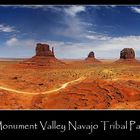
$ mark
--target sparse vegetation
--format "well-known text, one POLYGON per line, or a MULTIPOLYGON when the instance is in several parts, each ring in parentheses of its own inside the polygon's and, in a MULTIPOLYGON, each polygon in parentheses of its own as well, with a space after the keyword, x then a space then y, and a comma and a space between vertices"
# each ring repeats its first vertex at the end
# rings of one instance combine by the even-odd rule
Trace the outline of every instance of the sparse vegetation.
POLYGON ((38 109, 50 108, 54 109, 58 108, 65 109, 85 109, 112 108, 112 107, 116 108, 121 107, 121 103, 125 108, 129 107, 131 101, 136 107, 131 104, 131 108, 140 108, 137 105, 140 99, 139 92, 140 94, 140 70, 139 72, 140 67, 138 64, 134 65, 118 64, 114 64, 111 62, 104 62, 100 64, 96 65, 92 64, 88 64, 81 62, 68 62, 66 67, 55 69, 57 68, 39 68, 23 67, 19 67, 19 64, 16 62, 4 62, 0 62, 0 86, 2 86, 13 89, 21 91, 29 92, 38 93, 38 95, 29 95, 13 93, 9 91, 0 90, 0 108, 21 109, 27 108, 38 109), (54 94, 46 95, 42 95, 39 93, 46 91, 52 90, 58 88, 63 84, 70 81, 77 79, 81 77, 87 77, 79 83, 70 85, 69 87, 62 90, 54 94), (129 103, 126 106, 125 102, 129 103))

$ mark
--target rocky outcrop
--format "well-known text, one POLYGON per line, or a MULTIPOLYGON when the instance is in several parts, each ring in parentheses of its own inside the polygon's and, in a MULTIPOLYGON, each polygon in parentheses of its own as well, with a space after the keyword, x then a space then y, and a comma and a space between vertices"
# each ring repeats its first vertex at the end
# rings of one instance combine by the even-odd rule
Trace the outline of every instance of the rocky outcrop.
POLYGON ((48 44, 44 44, 38 43, 36 47, 36 56, 49 56, 54 57, 54 52, 53 47, 51 52, 50 48, 48 44))
POLYGON ((134 52, 133 48, 124 48, 120 53, 120 59, 135 59, 135 50, 134 52))
POLYGON ((135 59, 135 52, 133 48, 123 48, 125 49, 121 50, 120 55, 120 59, 114 62, 116 63, 129 64, 135 64, 139 63, 139 61, 135 59))
POLYGON ((88 54, 88 58, 95 58, 95 56, 93 51, 92 51, 88 54))
POLYGON ((90 64, 96 63, 100 63, 100 61, 99 60, 95 58, 95 55, 93 51, 91 51, 88 55, 88 57, 84 60, 88 63, 92 63, 90 64))
POLYGON ((31 66, 40 66, 55 67, 60 67, 58 66, 62 67, 61 66, 66 64, 62 62, 56 58, 54 53, 54 49, 52 46, 52 50, 50 50, 50 46, 47 44, 43 44, 39 43, 36 45, 36 50, 35 48, 36 53, 35 56, 34 56, 31 58, 23 62, 25 64, 27 64, 31 66))

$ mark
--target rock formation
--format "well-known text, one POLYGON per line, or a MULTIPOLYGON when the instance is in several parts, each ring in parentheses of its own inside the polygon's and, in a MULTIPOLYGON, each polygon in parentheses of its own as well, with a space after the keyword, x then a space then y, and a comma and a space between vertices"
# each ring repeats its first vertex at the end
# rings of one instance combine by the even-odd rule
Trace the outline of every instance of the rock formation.
POLYGON ((55 67, 65 65, 65 64, 56 58, 54 53, 54 49, 52 46, 52 50, 50 50, 50 46, 48 44, 44 44, 38 43, 36 46, 36 55, 29 59, 23 62, 25 64, 37 66, 44 66, 55 67))
POLYGON ((135 63, 139 63, 139 61, 135 59, 135 52, 133 48, 124 48, 120 53, 120 59, 115 62, 120 63, 129 63, 127 64, 135 63))
POLYGON ((84 60, 88 63, 100 63, 100 61, 95 58, 95 55, 93 51, 91 51, 88 55, 88 57, 84 60))
POLYGON ((51 52, 50 48, 48 44, 44 44, 38 43, 36 47, 36 56, 42 56, 51 57, 55 57, 54 54, 54 50, 53 47, 51 52))
POLYGON ((88 54, 88 58, 95 58, 95 56, 93 51, 92 51, 88 54))
POLYGON ((134 48, 124 48, 120 53, 120 59, 135 59, 135 53, 133 49, 134 48))

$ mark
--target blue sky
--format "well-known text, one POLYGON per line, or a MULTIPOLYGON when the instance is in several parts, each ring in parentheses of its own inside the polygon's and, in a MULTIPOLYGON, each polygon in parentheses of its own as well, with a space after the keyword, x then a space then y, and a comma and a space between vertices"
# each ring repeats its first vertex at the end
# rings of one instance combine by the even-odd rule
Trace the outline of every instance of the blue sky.
POLYGON ((47 43, 55 48, 56 57, 61 58, 85 58, 90 51, 94 51, 97 58, 119 58, 119 54, 122 49, 126 47, 134 48, 136 52, 136 56, 140 58, 140 6, 117 6, 113 5, 99 6, 91 6, 77 5, 61 6, 27 5, 18 5, 14 6, 6 5, 1 5, 0 8, 0 57, 16 57, 20 58, 31 57, 35 54, 35 46, 37 42, 43 43, 47 43))

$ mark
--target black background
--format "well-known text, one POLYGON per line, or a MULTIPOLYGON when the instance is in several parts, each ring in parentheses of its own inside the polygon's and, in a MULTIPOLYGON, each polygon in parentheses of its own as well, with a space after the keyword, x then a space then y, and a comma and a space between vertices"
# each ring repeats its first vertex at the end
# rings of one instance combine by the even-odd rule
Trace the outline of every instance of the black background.
POLYGON ((105 4, 140 4, 140 1, 138 0, 0 0, 0 3, 3 4, 102 4, 100 5, 105 4))
MULTIPOLYGON (((1 111, 0 114, 0 121, 2 121, 4 125, 5 124, 32 124, 37 123, 40 121, 49 121, 56 120, 58 124, 63 124, 67 125, 69 120, 70 121, 77 121, 79 125, 80 124, 90 124, 90 122, 100 123, 98 122, 101 121, 109 121, 113 122, 117 120, 120 124, 124 124, 127 119, 128 122, 132 120, 138 122, 136 123, 140 125, 140 112, 138 111, 131 110, 123 111, 112 110, 107 111, 103 110, 85 111, 84 110, 74 111, 71 110, 67 111, 63 111, 57 110, 53 111, 49 110, 43 111, 39 110, 41 111, 1 111)), ((119 130, 121 129, 115 130, 110 130, 104 131, 103 128, 102 128, 92 132, 94 133, 90 135, 87 133, 90 132, 85 130, 75 131, 67 131, 63 133, 61 133, 57 130, 50 130, 42 131, 41 127, 40 126, 38 130, 6 130, 0 131, 0 136, 33 136, 37 137, 44 136, 83 136, 81 137, 88 136, 92 137, 99 136, 130 136, 128 137, 135 136, 135 135, 140 136, 140 129, 138 130, 133 129, 133 131, 129 131, 129 129, 125 130, 119 130)))
MULTIPOLYGON (((140 111, 128 110, 93 110, 89 111, 83 110, 79 111, 69 110, 65 111, 57 110, 28 110, 24 111, 20 110, 21 111, 9 110, 1 110, 0 113, 0 121, 3 121, 3 123, 24 124, 29 124, 45 120, 48 121, 55 120, 63 124, 67 124, 68 121, 77 121, 80 123, 85 124, 89 124, 89 122, 94 121, 96 122, 104 120, 105 121, 113 121, 117 120, 121 123, 122 121, 122 123, 127 120, 134 120, 140 123, 140 111)), ((8 130, 0 131, 0 136, 18 136, 22 137, 27 136, 34 136, 38 137, 45 136, 84 136, 92 136, 90 137, 99 136, 128 136, 130 137, 136 135, 136 136, 140 136, 140 130, 131 131, 127 130, 116 130, 104 131, 100 128, 99 130, 94 132, 92 135, 88 135, 86 131, 67 131, 64 133, 60 133, 57 131, 43 131, 40 129, 38 130, 8 130)), ((95 4, 102 5, 102 4, 106 5, 110 4, 119 5, 140 4, 140 0, 87 0, 31 0, 0 0, 0 4, 20 4, 18 5, 25 4, 53 4, 55 5, 60 4, 58 5, 65 4, 95 4)))

